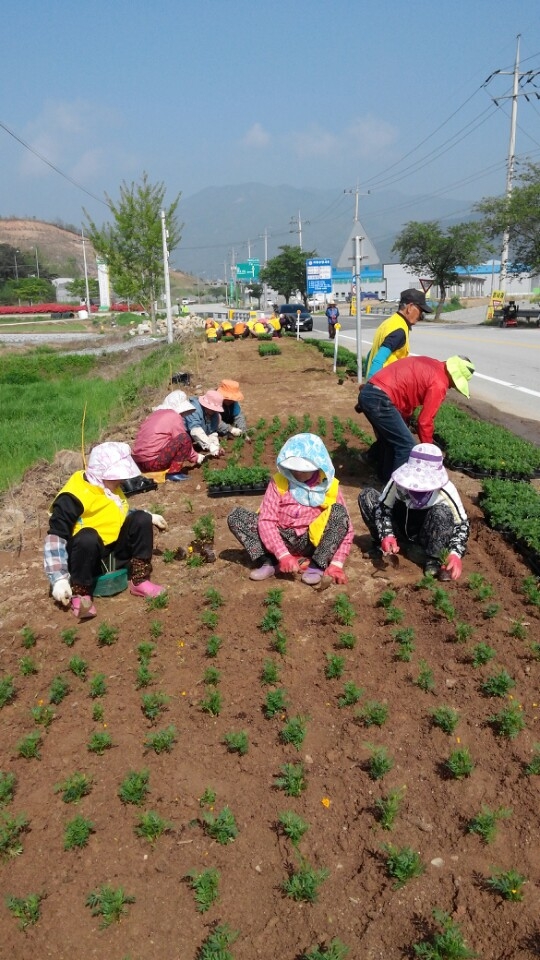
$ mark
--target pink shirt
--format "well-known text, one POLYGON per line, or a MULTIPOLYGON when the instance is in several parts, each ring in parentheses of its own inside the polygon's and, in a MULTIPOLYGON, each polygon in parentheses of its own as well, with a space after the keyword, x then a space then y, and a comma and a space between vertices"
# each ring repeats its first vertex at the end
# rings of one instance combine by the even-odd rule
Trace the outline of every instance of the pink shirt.
MULTIPOLYGON (((133 456, 135 460, 148 461, 154 459, 168 442, 179 435, 187 435, 186 427, 182 416, 172 410, 158 409, 149 415, 142 423, 137 434, 133 447, 133 456)), ((190 463, 197 463, 197 455, 191 443, 191 449, 187 459, 190 463)))
MULTIPOLYGON (((311 522, 320 515, 320 507, 303 506, 297 502, 289 491, 281 495, 272 479, 263 498, 258 517, 258 533, 266 549, 278 559, 287 555, 290 551, 279 533, 279 529, 292 529, 298 535, 305 533, 311 522)), ((349 527, 346 535, 336 551, 332 562, 343 563, 349 554, 354 534, 351 520, 349 515, 349 527)), ((347 509, 340 488, 337 497, 337 502, 341 504, 347 509)))

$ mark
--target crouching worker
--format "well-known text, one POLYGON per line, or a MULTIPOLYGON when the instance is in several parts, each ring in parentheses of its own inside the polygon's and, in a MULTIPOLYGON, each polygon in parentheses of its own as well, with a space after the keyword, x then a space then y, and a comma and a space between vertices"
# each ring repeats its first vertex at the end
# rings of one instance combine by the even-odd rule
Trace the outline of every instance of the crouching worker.
POLYGON ((303 583, 314 586, 321 583, 323 576, 330 577, 335 583, 346 584, 348 579, 342 567, 349 553, 353 538, 352 523, 335 475, 334 467, 325 446, 318 436, 305 433, 291 437, 281 449, 277 457, 277 472, 267 488, 258 515, 242 507, 235 508, 227 518, 230 530, 245 548, 250 558, 256 565, 249 576, 253 580, 265 580, 276 573, 291 574, 300 572, 303 583))
POLYGON ((398 554, 400 547, 397 540, 420 544, 426 555, 424 573, 435 576, 442 580, 457 580, 462 572, 462 558, 466 549, 469 533, 469 522, 457 490, 449 478, 443 463, 443 454, 437 446, 424 442, 413 447, 407 462, 395 470, 381 493, 372 488, 365 488, 358 498, 361 513, 380 555, 398 554))
POLYGON ((196 452, 182 415, 196 410, 182 390, 174 390, 166 396, 162 403, 156 407, 140 426, 133 445, 133 457, 142 472, 166 471, 166 480, 177 481, 187 479, 187 475, 182 472, 185 465, 198 466, 204 461, 204 454, 196 452))
POLYGON ((247 433, 247 424, 245 416, 241 408, 240 403, 244 398, 237 381, 228 379, 223 379, 217 388, 217 392, 222 396, 223 410, 217 431, 219 436, 227 436, 238 437, 247 433))
POLYGON ((152 599, 165 589, 150 580, 153 543, 153 525, 160 529, 167 529, 164 517, 141 510, 130 510, 119 483, 139 475, 139 470, 132 457, 127 443, 107 442, 95 447, 90 453, 85 470, 74 473, 57 495, 52 506, 44 551, 44 568, 50 582, 54 600, 66 607, 71 604, 72 613, 81 620, 96 616, 96 610, 92 602, 92 586, 97 577, 103 573, 102 562, 112 556, 117 568, 129 568, 129 591, 136 596, 152 599))

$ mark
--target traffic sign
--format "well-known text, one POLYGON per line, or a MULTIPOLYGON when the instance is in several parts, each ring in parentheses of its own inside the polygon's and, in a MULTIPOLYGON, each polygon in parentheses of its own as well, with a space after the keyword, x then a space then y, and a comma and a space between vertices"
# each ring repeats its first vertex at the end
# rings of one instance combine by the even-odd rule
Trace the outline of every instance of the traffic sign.
POLYGON ((307 294, 318 293, 332 293, 332 260, 324 258, 314 258, 306 260, 306 268, 307 290, 307 294))
POLYGON ((260 268, 260 259, 250 259, 247 261, 236 264, 236 277, 237 281, 242 282, 258 281, 260 268))
POLYGON ((419 279, 419 281, 421 285, 424 292, 426 294, 433 285, 434 281, 429 279, 419 279))

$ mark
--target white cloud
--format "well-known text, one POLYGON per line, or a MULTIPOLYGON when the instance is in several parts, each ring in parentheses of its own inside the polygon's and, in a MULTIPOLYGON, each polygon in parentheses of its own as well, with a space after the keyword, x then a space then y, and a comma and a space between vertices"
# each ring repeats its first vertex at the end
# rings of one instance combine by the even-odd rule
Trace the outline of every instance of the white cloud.
POLYGON ((369 116, 355 119, 350 125, 341 131, 333 132, 315 124, 293 135, 289 142, 293 144, 295 154, 302 159, 311 158, 328 158, 346 155, 367 158, 375 157, 396 140, 399 131, 383 120, 369 116))
POLYGON ((356 151, 358 155, 365 158, 374 156, 397 140, 398 133, 397 129, 382 119, 367 115, 367 117, 357 118, 344 133, 348 146, 356 151))
POLYGON ((271 139, 270 135, 259 122, 255 122, 245 134, 243 138, 243 144, 248 147, 259 148, 264 148, 269 144, 271 139))
POLYGON ((336 135, 317 126, 312 126, 306 130, 295 134, 292 139, 294 144, 297 155, 303 158, 310 157, 325 157, 333 155, 339 147, 339 140, 336 135))
POLYGON ((40 114, 31 122, 23 133, 23 138, 40 157, 28 151, 21 153, 21 173, 29 179, 41 178, 52 173, 51 168, 41 157, 74 178, 93 177, 106 169, 106 158, 103 149, 93 147, 93 143, 107 141, 109 127, 119 124, 118 115, 91 102, 81 99, 73 101, 46 101, 40 114))

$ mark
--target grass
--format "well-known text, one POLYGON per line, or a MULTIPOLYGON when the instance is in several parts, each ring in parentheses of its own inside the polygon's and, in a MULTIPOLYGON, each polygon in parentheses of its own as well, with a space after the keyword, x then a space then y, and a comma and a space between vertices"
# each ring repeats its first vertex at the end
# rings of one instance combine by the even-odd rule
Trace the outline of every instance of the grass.
POLYGON ((211 868, 199 873, 192 871, 184 876, 194 893, 197 910, 201 913, 208 911, 213 904, 219 899, 219 883, 220 875, 218 869, 211 868))
POLYGON ((399 848, 390 844, 384 844, 382 849, 387 854, 386 863, 386 868, 388 876, 395 880, 394 888, 398 889, 404 886, 411 879, 421 875, 425 872, 425 867, 418 852, 409 847, 403 847, 399 848))
POLYGON ((217 816, 210 812, 203 814, 203 827, 206 834, 220 844, 225 845, 234 841, 238 834, 238 828, 233 814, 229 807, 225 806, 217 816))
POLYGON ((46 894, 31 894, 25 898, 10 896, 6 897, 6 905, 11 914, 19 920, 19 928, 24 931, 27 927, 36 923, 40 917, 40 903, 46 894))
POLYGON ((69 850, 75 848, 81 848, 86 846, 92 832, 94 832, 94 826, 92 822, 81 816, 77 816, 67 823, 64 832, 64 849, 69 850))
POLYGON ((319 888, 329 875, 329 871, 325 868, 317 870, 310 866, 306 861, 302 861, 299 867, 296 871, 292 871, 289 876, 282 884, 282 889, 285 895, 298 902, 302 902, 315 903, 318 898, 319 888))
POLYGON ((100 927, 105 928, 109 926, 114 922, 119 922, 123 916, 127 914, 127 905, 135 902, 135 897, 126 894, 122 887, 114 888, 108 885, 104 885, 97 890, 92 891, 88 896, 86 902, 86 906, 90 907, 93 916, 100 916, 102 919, 100 927))

